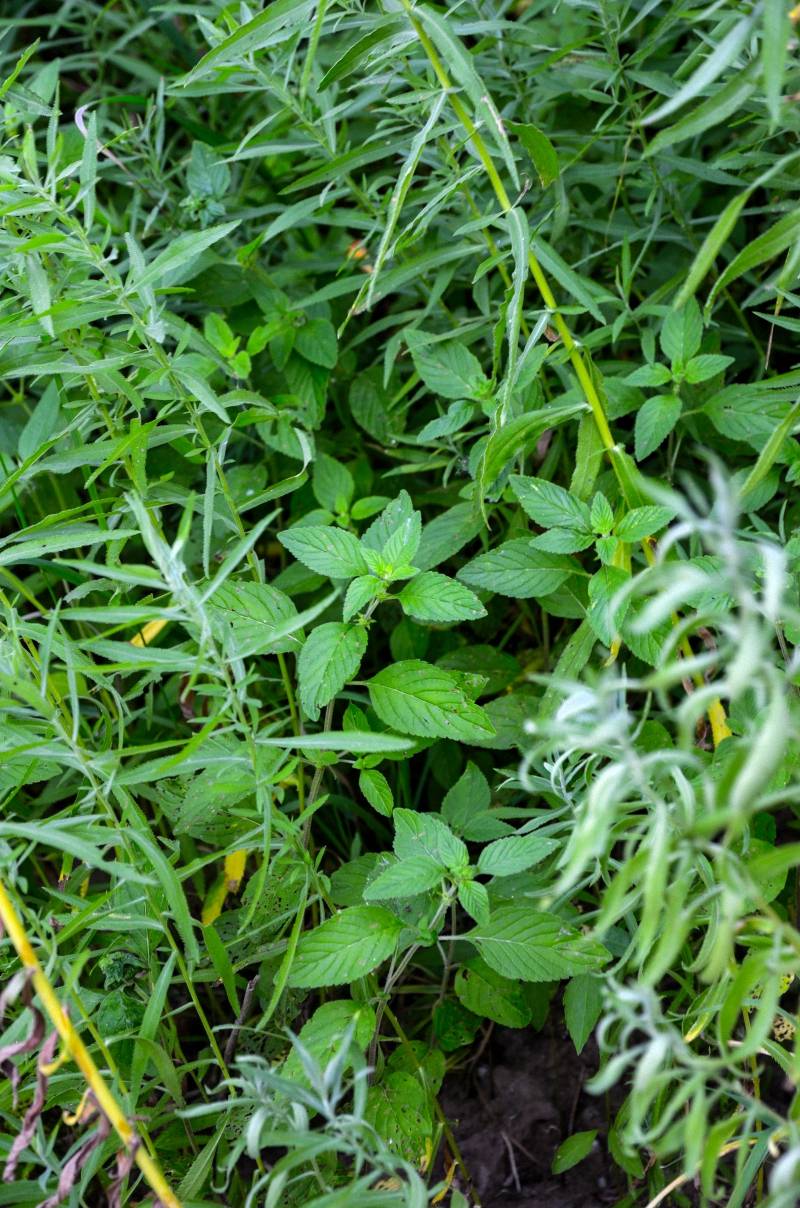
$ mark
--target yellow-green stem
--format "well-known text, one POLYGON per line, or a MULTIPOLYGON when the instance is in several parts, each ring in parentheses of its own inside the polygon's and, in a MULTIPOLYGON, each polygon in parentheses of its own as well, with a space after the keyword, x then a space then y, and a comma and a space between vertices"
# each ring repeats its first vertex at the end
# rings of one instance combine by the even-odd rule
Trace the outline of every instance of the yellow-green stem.
POLYGON ((180 1202, 168 1184, 157 1162, 138 1141, 138 1137, 79 1035, 66 1014, 30 943, 23 923, 4 885, 0 880, 0 919, 24 968, 30 972, 32 984, 46 1013, 60 1037, 65 1049, 80 1070, 98 1105, 128 1151, 132 1153, 137 1166, 164 1208, 181 1208, 180 1202))

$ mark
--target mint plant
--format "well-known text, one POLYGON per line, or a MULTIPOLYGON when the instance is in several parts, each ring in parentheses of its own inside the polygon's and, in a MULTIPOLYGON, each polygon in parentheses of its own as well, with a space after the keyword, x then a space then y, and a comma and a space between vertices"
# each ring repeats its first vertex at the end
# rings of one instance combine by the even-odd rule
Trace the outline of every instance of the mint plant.
POLYGON ((478 1208, 511 1193, 531 1202, 794 1208, 798 1183, 798 641, 800 637, 800 405, 796 10, 782 0, 693 7, 613 0, 594 5, 526 0, 222 3, 59 0, 2 11, 0 193, 0 925, 0 1154, 8 1203, 132 1204, 478 1208), (470 1128, 476 1086, 489 1129, 470 1128))

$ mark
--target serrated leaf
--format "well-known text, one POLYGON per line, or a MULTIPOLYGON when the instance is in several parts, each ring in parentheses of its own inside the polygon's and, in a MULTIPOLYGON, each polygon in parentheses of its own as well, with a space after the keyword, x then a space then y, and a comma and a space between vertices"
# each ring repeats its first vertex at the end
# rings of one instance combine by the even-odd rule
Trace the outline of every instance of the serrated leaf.
POLYGON ((514 1028, 526 1027, 531 1021, 532 1011, 526 1000, 524 988, 517 982, 507 979, 488 966, 480 957, 472 957, 458 970, 455 980, 455 992, 462 1004, 475 1014, 492 1020, 502 1026, 514 1028))
POLYGON ((538 524, 547 529, 557 527, 579 531, 588 531, 590 526, 589 509, 586 504, 555 483, 540 478, 512 475, 509 481, 512 489, 526 513, 538 524))
POLYGON ((502 976, 517 980, 534 981, 550 981, 572 976, 588 969, 599 968, 607 958, 606 950, 596 942, 587 940, 556 916, 530 910, 526 905, 497 906, 488 922, 466 933, 461 937, 473 943, 486 963, 502 976))
POLYGON ((207 606, 213 625, 221 635, 226 649, 240 658, 267 653, 285 653, 298 650, 302 642, 302 629, 295 634, 281 636, 281 631, 298 615, 294 602, 280 590, 267 584, 238 582, 227 580, 214 594, 207 606))
POLYGON ((667 384, 671 379, 671 374, 669 369, 666 365, 658 363, 641 366, 626 376, 624 380, 630 386, 645 386, 652 387, 667 384))
POLYGON ((485 554, 480 555, 464 566, 457 577, 472 586, 515 598, 537 598, 546 596, 557 590, 574 569, 561 557, 532 548, 530 538, 519 538, 504 543, 485 554))
POLYGON ((370 680, 368 685, 372 706, 382 721, 393 729, 427 738, 440 737, 466 742, 492 736, 494 729, 483 709, 468 699, 452 674, 419 660, 405 660, 385 668, 370 680))
POLYGON ((706 381, 724 371, 733 361, 732 357, 714 354, 702 354, 693 357, 688 361, 685 371, 685 380, 691 384, 696 384, 706 381))
POLYGON ((411 347, 412 359, 416 369, 426 386, 434 393, 441 397, 458 401, 483 397, 489 384, 479 361, 464 345, 457 341, 438 342, 411 347))
POLYGON ((357 673, 367 646, 367 630, 359 625, 351 625, 341 622, 330 622, 314 628, 303 646, 298 661, 299 698, 304 712, 313 720, 317 720, 320 711, 357 673))
POLYGON ((359 906, 345 909, 301 937, 288 979, 289 987, 310 988, 343 984, 363 977, 391 956, 396 947, 403 925, 399 919, 384 908, 359 906))
POLYGON ((493 876, 508 876, 525 870, 542 861, 559 846, 556 840, 536 834, 512 835, 491 843, 481 851, 477 866, 480 873, 493 876))
POLYGON ((350 578, 367 573, 369 569, 358 539, 352 534, 335 527, 307 525, 295 527, 278 534, 278 539, 291 554, 311 570, 334 579, 350 578))
POLYGON ((361 575, 352 580, 348 586, 343 605, 343 620, 349 621, 368 604, 380 594, 384 587, 381 580, 372 575, 361 575))
POLYGON ((680 417, 682 406, 680 398, 674 394, 655 396, 647 400, 637 414, 635 425, 635 452, 637 460, 642 460, 655 451, 674 428, 680 417))
POLYGON ((395 831, 393 849, 399 860, 404 861, 423 856, 438 866, 453 870, 468 866, 469 854, 466 845, 450 831, 449 827, 439 817, 403 808, 395 810, 393 816, 395 831))
POLYGON ((294 349, 307 360, 325 369, 332 369, 336 366, 338 353, 338 343, 335 328, 329 320, 322 318, 311 318, 295 330, 294 349))
POLYGON ((630 510, 617 525, 615 531, 617 536, 623 541, 630 542, 643 539, 658 532, 669 524, 674 517, 674 509, 665 506, 647 505, 630 510))
POLYGON ((457 895, 459 903, 466 913, 478 924, 487 923, 490 915, 490 904, 488 891, 484 885, 476 881, 465 881, 459 884, 457 895))
POLYGON ((674 363, 686 364, 699 350, 702 342, 703 326, 702 316, 696 300, 692 298, 679 310, 672 310, 665 319, 660 332, 660 344, 665 355, 674 363))
POLYGON ((399 594, 398 598, 405 613, 419 621, 436 624, 475 620, 486 615, 486 610, 478 598, 470 589, 453 579, 433 571, 426 571, 412 578, 399 594))
POLYGON ((456 783, 448 791, 442 803, 442 815, 455 830, 462 833, 473 817, 488 810, 491 803, 491 792, 486 778, 483 773, 471 760, 456 783))
POLYGON ((364 893, 365 900, 369 901, 411 897, 428 891, 440 883, 446 871, 436 860, 427 855, 417 855, 392 863, 369 884, 364 893))
POLYGON ((362 793, 372 807, 380 814, 387 817, 391 816, 394 805, 391 787, 383 774, 376 769, 365 769, 359 773, 359 787, 362 793))

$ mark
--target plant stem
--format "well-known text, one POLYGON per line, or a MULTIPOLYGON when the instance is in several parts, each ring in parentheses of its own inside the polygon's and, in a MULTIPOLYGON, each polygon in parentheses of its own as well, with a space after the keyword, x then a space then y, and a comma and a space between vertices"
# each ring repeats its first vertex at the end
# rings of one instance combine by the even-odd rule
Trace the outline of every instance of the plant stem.
POLYGON ((23 967, 30 972, 33 985, 46 1012, 71 1057, 82 1073, 98 1105, 116 1132, 128 1152, 132 1155, 144 1178, 165 1208, 181 1208, 181 1203, 169 1186, 157 1162, 139 1142, 138 1137, 63 1008, 31 945, 24 926, 2 881, 0 881, 0 919, 11 940, 23 967))

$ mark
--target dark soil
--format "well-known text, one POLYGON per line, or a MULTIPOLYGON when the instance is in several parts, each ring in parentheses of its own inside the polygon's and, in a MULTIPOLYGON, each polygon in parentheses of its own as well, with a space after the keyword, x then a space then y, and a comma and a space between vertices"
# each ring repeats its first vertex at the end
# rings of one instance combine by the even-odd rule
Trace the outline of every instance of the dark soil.
POLYGON ((624 1178, 607 1155, 603 1139, 607 1127, 605 1099, 586 1092, 585 1083, 597 1069, 597 1051, 591 1040, 579 1057, 568 1037, 546 1025, 545 1030, 495 1028, 491 1040, 479 1058, 447 1079, 440 1098, 483 1208, 598 1208, 616 1203, 626 1193, 624 1178), (571 1133, 597 1128, 600 1133, 588 1158, 560 1176, 551 1174, 551 1163, 558 1145, 571 1133))

